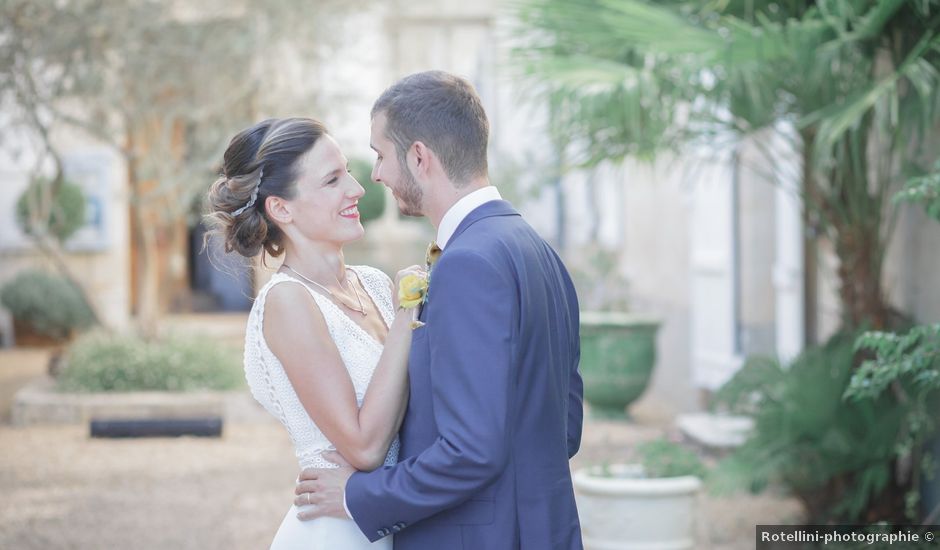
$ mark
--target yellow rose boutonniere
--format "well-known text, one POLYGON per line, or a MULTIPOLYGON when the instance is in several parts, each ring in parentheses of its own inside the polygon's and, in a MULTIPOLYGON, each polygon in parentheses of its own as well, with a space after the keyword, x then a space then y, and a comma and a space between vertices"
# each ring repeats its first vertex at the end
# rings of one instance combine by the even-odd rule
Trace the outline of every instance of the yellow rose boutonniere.
POLYGON ((417 306, 425 302, 427 296, 428 282, 428 278, 416 275, 407 275, 400 280, 398 292, 399 304, 403 309, 414 309, 412 325, 412 330, 425 324, 417 320, 417 306))
POLYGON ((407 309, 413 308, 422 303, 427 292, 428 284, 426 278, 411 274, 401 278, 398 294, 400 306, 407 309))

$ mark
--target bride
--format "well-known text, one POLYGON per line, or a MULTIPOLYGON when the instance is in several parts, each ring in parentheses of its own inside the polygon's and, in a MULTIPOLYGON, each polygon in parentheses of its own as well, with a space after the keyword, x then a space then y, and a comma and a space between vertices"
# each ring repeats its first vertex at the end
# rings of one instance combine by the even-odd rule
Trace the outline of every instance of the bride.
MULTIPOLYGON (((226 252, 235 252, 250 258, 261 252, 284 259, 280 268, 260 290, 249 315, 244 356, 246 377, 253 396, 288 429, 301 468, 334 466, 321 455, 334 449, 357 470, 371 470, 397 461, 399 428, 408 402, 407 362, 411 339, 410 314, 398 307, 396 285, 379 269, 344 264, 343 245, 364 236, 356 204, 365 191, 348 172, 346 159, 321 122, 303 118, 265 120, 235 135, 224 154, 222 176, 209 188, 209 221, 224 238, 226 252)), ((352 520, 328 517, 302 522, 297 517, 299 507, 289 509, 270 547, 275 550, 391 549, 392 536, 371 544, 352 520)), ((421 273, 417 266, 399 272, 398 277, 421 273)))

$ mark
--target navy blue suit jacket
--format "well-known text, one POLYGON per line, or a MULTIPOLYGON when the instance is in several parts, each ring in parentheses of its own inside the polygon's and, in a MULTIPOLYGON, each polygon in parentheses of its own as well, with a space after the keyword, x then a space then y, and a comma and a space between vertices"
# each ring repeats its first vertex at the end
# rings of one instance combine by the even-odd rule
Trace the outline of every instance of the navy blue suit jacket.
POLYGON ((373 541, 394 533, 396 550, 582 549, 581 535, 568 462, 580 445, 583 415, 582 383, 578 370, 580 352, 578 304, 572 281, 556 253, 506 201, 491 201, 476 208, 460 224, 431 273, 428 301, 420 315, 425 324, 414 332, 409 365, 410 398, 400 434, 401 448, 399 464, 353 475, 346 486, 347 505, 360 529, 373 541))

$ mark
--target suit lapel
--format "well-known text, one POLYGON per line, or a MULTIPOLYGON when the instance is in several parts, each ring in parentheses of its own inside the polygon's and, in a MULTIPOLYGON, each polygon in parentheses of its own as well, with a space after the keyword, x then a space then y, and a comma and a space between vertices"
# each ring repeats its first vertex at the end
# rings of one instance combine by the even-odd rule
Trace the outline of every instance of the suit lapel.
MULTIPOLYGON (((446 252, 465 230, 475 223, 490 217, 520 215, 509 202, 502 200, 495 200, 484 203, 470 212, 460 223, 448 242, 441 254, 443 256, 446 252)), ((424 322, 426 317, 427 304, 421 304, 419 310, 418 319, 424 322)), ((429 286, 427 300, 429 304, 432 298, 431 293, 431 287, 429 286)), ((433 269, 432 267, 431 280, 433 285, 433 269)))

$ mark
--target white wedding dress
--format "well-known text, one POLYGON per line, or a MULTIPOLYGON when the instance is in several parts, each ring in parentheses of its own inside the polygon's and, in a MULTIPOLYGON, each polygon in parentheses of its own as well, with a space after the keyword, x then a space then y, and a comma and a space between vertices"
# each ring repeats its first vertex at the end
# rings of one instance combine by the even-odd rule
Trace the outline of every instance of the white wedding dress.
MULTIPOLYGON (((275 285, 286 283, 303 285, 314 298, 325 320, 331 336, 350 375, 360 408, 383 346, 351 319, 327 297, 312 290, 299 280, 283 273, 275 273, 267 284, 260 290, 249 315, 245 344, 244 365, 247 382, 254 397, 285 426, 293 442, 300 467, 330 468, 335 467, 320 456, 323 451, 335 449, 309 416, 299 400, 280 362, 268 347, 262 332, 266 295, 275 285)), ((325 518, 302 522, 296 516, 300 508, 293 505, 286 515, 271 545, 271 550, 391 550, 392 536, 386 537, 371 544, 352 520, 325 518)), ((390 279, 382 271, 366 266, 349 266, 359 278, 389 326, 393 317, 390 279)), ((396 464, 399 444, 397 437, 388 452, 385 465, 396 464)))

